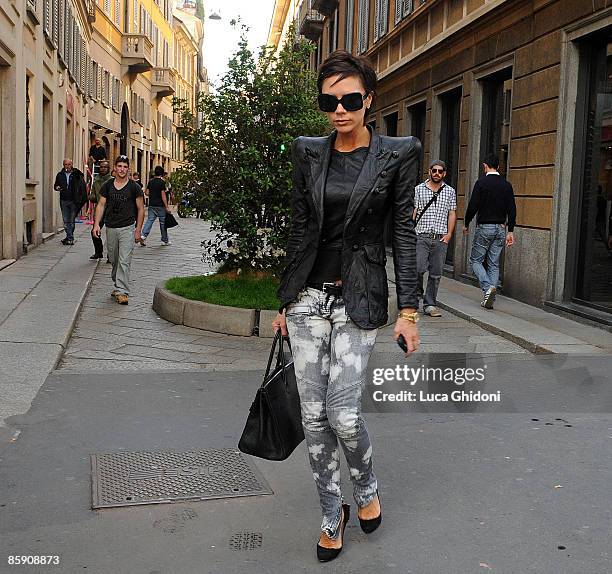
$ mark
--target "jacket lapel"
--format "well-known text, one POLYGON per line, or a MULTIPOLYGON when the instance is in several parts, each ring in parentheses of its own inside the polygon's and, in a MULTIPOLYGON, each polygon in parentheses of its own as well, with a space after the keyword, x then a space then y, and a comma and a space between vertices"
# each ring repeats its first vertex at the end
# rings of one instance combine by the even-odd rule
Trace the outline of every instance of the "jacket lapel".
POLYGON ((325 187, 329 166, 331 150, 335 141, 336 132, 335 131, 327 137, 324 143, 319 149, 315 150, 309 147, 306 148, 306 153, 310 158, 311 177, 313 184, 312 193, 312 197, 318 220, 319 232, 322 228, 324 217, 324 205, 325 187))
POLYGON ((367 195, 372 191, 372 187, 386 164, 390 156, 390 150, 381 148, 381 140, 378 134, 368 126, 371 133, 371 140, 368 154, 365 161, 350 198, 345 221, 345 230, 355 213, 367 195))

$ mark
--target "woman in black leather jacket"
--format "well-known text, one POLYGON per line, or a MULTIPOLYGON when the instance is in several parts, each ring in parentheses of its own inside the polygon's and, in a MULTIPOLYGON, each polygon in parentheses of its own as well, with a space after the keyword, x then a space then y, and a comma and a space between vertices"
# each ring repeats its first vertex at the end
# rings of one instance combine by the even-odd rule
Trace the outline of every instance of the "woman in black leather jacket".
POLYGON ((383 232, 386 216, 391 210, 393 219, 393 250, 399 313, 394 332, 396 340, 402 334, 410 353, 418 348, 417 305, 416 238, 413 219, 414 195, 421 145, 415 137, 393 138, 378 135, 364 122, 376 88, 376 73, 367 59, 337 50, 322 65, 318 75, 319 106, 335 129, 330 136, 317 138, 300 137, 293 144, 293 216, 285 269, 278 292, 282 307, 272 326, 290 337, 301 404, 304 432, 323 515, 317 555, 322 562, 334 559, 342 551, 344 530, 351 508, 342 502, 340 483, 340 447, 347 460, 361 527, 366 533, 375 531, 382 519, 377 480, 372 467, 372 449, 369 436, 360 412, 362 387, 369 358, 376 339, 377 329, 387 323, 388 290, 385 266, 386 259, 383 232))

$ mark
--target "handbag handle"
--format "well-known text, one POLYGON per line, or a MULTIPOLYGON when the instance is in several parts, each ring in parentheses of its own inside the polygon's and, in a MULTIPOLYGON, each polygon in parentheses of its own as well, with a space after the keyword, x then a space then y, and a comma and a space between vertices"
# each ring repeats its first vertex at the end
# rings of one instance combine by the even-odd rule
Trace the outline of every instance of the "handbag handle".
POLYGON ((289 339, 282 336, 280 328, 275 334, 266 369, 262 385, 263 388, 268 378, 273 359, 277 345, 280 342, 279 348, 276 360, 276 368, 281 367, 284 371, 286 364, 283 343, 286 341, 291 353, 291 345, 289 339))

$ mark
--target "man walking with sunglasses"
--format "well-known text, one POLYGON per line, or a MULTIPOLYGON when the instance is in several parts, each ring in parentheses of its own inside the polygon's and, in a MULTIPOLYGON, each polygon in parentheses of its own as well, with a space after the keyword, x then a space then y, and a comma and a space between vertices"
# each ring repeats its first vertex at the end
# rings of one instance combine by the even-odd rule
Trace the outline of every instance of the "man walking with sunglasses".
POLYGON ((135 242, 141 242, 141 231, 145 216, 143 193, 139 185, 128 177, 129 165, 129 157, 120 154, 115 161, 114 171, 115 177, 104 184, 100 191, 100 196, 96 209, 93 235, 99 239, 101 233, 100 226, 103 215, 107 231, 107 253, 112 266, 112 277, 115 287, 111 294, 119 304, 128 305, 130 289, 130 272, 131 260, 135 242))
POLYGON ((414 218, 416 223, 417 243, 417 266, 419 297, 423 299, 423 305, 424 313, 432 317, 440 317, 441 313, 437 306, 437 293, 449 242, 453 234, 456 221, 456 191, 444 181, 446 174, 446 164, 440 160, 431 161, 429 172, 429 179, 415 187, 415 205, 414 218), (428 272, 427 288, 423 294, 423 281, 425 272, 428 272))

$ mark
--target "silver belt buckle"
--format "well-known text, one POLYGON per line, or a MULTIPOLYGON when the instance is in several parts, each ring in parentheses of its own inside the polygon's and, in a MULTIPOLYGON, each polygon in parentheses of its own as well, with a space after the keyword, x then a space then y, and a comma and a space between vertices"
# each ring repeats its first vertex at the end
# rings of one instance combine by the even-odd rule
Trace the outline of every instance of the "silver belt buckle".
POLYGON ((341 286, 333 282, 323 282, 322 284, 323 290, 324 292, 328 292, 325 290, 327 286, 334 288, 337 288, 341 286))

